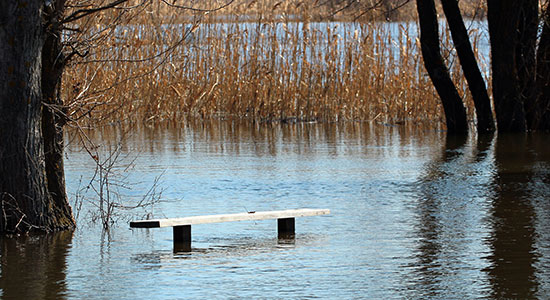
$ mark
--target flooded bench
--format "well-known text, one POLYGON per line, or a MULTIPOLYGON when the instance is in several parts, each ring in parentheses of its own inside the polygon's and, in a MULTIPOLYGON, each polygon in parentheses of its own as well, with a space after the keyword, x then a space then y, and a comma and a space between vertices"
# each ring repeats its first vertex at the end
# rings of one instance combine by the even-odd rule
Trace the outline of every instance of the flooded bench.
POLYGON ((150 228, 173 227, 174 250, 191 251, 191 225, 238 221, 254 221, 272 219, 277 219, 278 227, 278 234, 279 238, 293 238, 295 234, 295 218, 300 217, 326 215, 331 213, 329 209, 296 209, 292 210, 250 212, 231 214, 208 215, 166 219, 139 220, 130 222, 130 228, 150 228))

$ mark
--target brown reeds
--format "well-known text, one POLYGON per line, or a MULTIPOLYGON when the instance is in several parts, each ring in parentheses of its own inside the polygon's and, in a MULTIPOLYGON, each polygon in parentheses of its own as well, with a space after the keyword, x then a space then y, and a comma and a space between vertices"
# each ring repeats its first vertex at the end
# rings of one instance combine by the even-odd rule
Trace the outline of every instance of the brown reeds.
MULTIPOLYGON (((101 16, 81 34, 80 39, 88 39, 89 54, 73 61, 66 70, 63 93, 70 109, 72 119, 85 123, 123 122, 128 123, 148 121, 178 120, 188 117, 245 118, 257 121, 328 121, 351 120, 397 123, 411 120, 438 124, 443 117, 439 100, 424 70, 420 55, 415 23, 314 22, 306 7, 293 2, 294 14, 278 14, 281 5, 271 8, 270 15, 255 13, 253 22, 206 22, 203 11, 184 19, 173 11, 151 7, 144 9, 144 15, 131 15, 122 26, 109 26, 111 16, 101 16)), ((457 62, 453 63, 453 56, 451 43, 447 34, 443 40, 449 51, 448 55, 459 89, 468 95, 457 62)), ((287 11, 292 5, 285 2, 287 11)))

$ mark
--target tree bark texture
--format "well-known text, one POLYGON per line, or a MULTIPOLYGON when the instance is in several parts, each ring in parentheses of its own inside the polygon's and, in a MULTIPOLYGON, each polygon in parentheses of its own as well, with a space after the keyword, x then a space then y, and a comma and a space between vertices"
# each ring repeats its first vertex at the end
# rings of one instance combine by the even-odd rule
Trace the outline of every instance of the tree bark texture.
POLYGON ((522 99, 522 89, 520 83, 520 75, 518 72, 518 62, 516 59, 516 51, 518 51, 519 38, 518 33, 518 26, 520 18, 519 13, 522 8, 522 1, 512 0, 488 0, 488 20, 491 48, 493 76, 493 95, 497 120, 497 125, 499 132, 521 132, 526 130, 526 121, 524 108, 522 99))
POLYGON ((42 133, 42 54, 46 37, 41 13, 44 1, 26 1, 4 0, 0 4, 0 9, 3 15, 0 21, 0 190, 1 209, 0 214, 0 232, 17 232, 33 230, 47 231, 72 228, 75 224, 67 202, 59 206, 49 193, 44 150, 44 139, 42 133))
POLYGON ((550 4, 544 10, 542 16, 542 29, 537 52, 537 76, 536 80, 538 95, 535 112, 536 123, 532 126, 539 130, 550 131, 550 4))
POLYGON ((60 97, 61 81, 65 64, 65 58, 63 54, 61 37, 62 35, 62 26, 61 22, 65 7, 65 0, 57 0, 52 2, 50 6, 44 9, 45 42, 42 53, 42 100, 43 104, 42 119, 42 130, 44 141, 44 147, 46 174, 48 185, 48 190, 56 207, 58 207, 62 215, 70 218, 72 214, 68 201, 66 193, 63 156, 64 150, 63 127, 66 122, 66 110, 60 97))
POLYGON ((466 133, 468 129, 467 117, 464 105, 460 96, 451 78, 447 67, 441 54, 439 42, 439 33, 437 15, 435 5, 433 0, 416 0, 419 18, 420 28, 420 39, 423 58, 426 69, 441 99, 445 113, 447 129, 448 133, 466 133))
POLYGON ((484 79, 480 70, 470 41, 468 32, 464 23, 457 0, 441 0, 443 10, 447 20, 455 48, 458 56, 473 99, 476 111, 477 121, 477 129, 479 133, 483 133, 490 132, 495 130, 495 125, 491 107, 491 103, 484 79))
POLYGON ((528 130, 534 130, 537 122, 537 112, 536 101, 537 97, 536 76, 536 61, 537 35, 539 19, 538 4, 538 0, 522 0, 520 6, 518 23, 517 36, 518 43, 516 47, 516 58, 518 70, 518 77, 521 96, 521 100, 524 104, 526 124, 528 130))

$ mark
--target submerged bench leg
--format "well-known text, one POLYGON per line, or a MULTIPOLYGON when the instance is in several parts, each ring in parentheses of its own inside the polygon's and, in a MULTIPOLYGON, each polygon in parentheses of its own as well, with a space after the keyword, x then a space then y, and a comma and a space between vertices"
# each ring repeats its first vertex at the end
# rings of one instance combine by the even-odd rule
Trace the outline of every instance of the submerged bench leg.
POLYGON ((281 218, 283 219, 278 219, 278 237, 281 239, 295 238, 295 218, 281 218))
POLYGON ((173 235, 174 251, 177 252, 190 252, 191 250, 191 225, 184 225, 182 226, 174 226, 173 229, 173 235))

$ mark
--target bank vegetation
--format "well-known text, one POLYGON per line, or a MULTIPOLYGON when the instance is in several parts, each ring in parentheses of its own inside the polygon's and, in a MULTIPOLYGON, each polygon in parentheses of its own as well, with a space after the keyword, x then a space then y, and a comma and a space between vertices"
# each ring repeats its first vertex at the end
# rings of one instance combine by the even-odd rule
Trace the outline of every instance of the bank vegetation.
MULTIPOLYGON (((409 19, 414 15, 414 4, 407 1, 372 1, 368 3, 356 1, 187 1, 160 1, 156 4, 125 10, 110 10, 87 19, 78 25, 79 31, 67 35, 68 40, 74 39, 76 55, 65 70, 62 91, 68 118, 81 127, 118 122, 132 124, 145 122, 178 121, 191 117, 210 118, 244 118, 259 122, 288 121, 371 121, 393 123, 413 121, 439 126, 444 118, 440 102, 422 64, 416 22, 409 19), (386 22, 385 19, 399 19, 401 22, 386 22)), ((455 81, 469 107, 471 103, 448 33, 443 28, 443 48, 455 81)), ((470 1, 465 11, 472 15, 484 13, 478 1, 470 1)), ((476 52, 482 32, 472 26, 476 52)), ((485 56, 480 61, 488 63, 485 56)))

